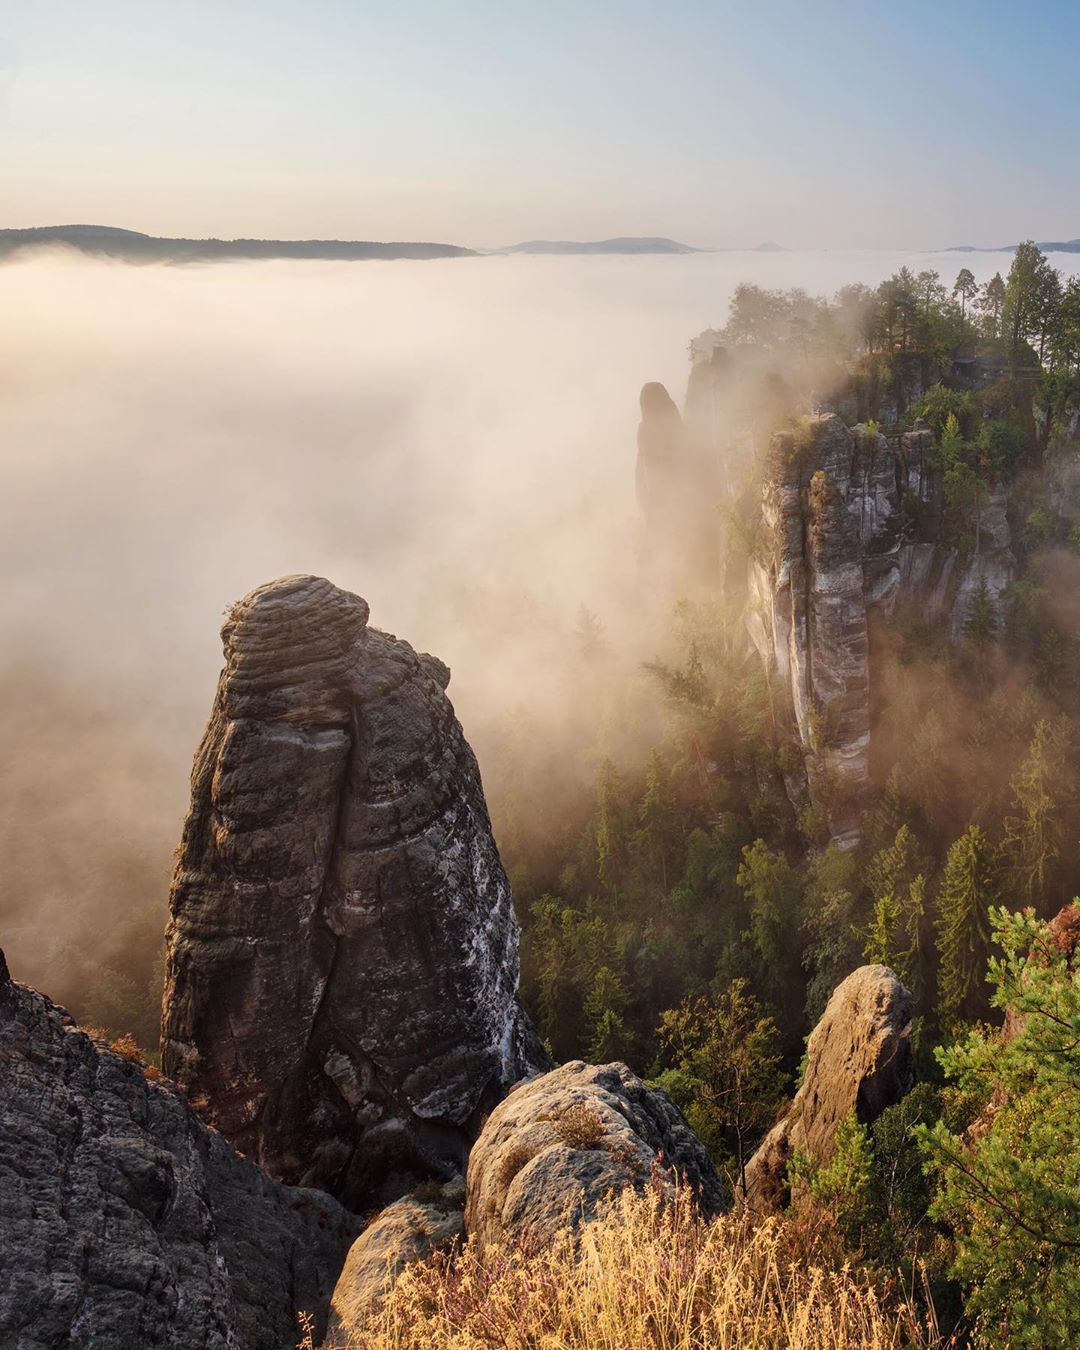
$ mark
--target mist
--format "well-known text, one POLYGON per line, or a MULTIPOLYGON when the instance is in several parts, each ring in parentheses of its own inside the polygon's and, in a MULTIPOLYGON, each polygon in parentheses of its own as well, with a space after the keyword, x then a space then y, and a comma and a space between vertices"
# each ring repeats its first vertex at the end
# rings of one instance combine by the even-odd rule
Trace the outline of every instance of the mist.
MULTIPOLYGON (((501 720, 514 715, 583 782, 596 767, 574 755, 584 700, 573 640, 582 605, 599 619, 612 663, 628 679, 665 644, 664 623, 639 566, 633 472, 639 386, 658 379, 682 402, 692 335, 723 323, 730 294, 740 281, 829 293, 848 281, 877 282, 901 265, 938 268, 947 282, 965 264, 982 280, 1009 263, 1007 255, 787 254, 730 253, 671 258, 487 258, 429 262, 129 266, 47 251, 0 267, 0 553, 7 582, 2 594, 0 844, 4 856, 0 938, 15 976, 79 1006, 88 959, 122 970, 128 949, 155 945, 164 923, 171 856, 186 808, 189 765, 214 694, 222 610, 257 584, 289 572, 318 572, 369 600, 373 623, 446 660, 453 672, 450 693, 492 793, 501 720)), ((1076 271, 1078 256, 1053 262, 1076 271)))

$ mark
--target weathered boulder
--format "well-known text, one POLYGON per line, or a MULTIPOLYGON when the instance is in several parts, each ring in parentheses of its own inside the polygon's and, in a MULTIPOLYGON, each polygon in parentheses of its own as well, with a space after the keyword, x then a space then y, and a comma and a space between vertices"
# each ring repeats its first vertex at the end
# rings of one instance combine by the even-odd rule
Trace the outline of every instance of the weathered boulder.
POLYGON ((445 692, 450 672, 441 662, 368 625, 367 602, 315 576, 293 576, 264 585, 233 606, 222 630, 226 664, 192 774, 192 795, 172 887, 162 1034, 162 1064, 225 1137, 281 1180, 327 1188, 355 1209, 401 1194, 415 1178, 458 1176, 483 1114, 542 1053, 517 1001, 519 931, 507 880, 493 839, 477 765, 445 692))
POLYGON ((804 754, 811 796, 825 808, 832 839, 847 848, 859 839, 859 807, 869 781, 871 688, 875 677, 871 626, 876 619, 888 619, 899 605, 913 605, 927 621, 943 625, 955 641, 961 637, 976 593, 983 588, 994 605, 1016 575, 1002 493, 992 494, 979 515, 979 549, 966 555, 942 534, 942 480, 932 461, 932 433, 921 427, 891 439, 867 427, 848 428, 837 414, 804 418, 796 429, 774 435, 765 460, 761 533, 750 571, 748 627, 774 687, 785 701, 804 754))
POLYGON ((745 1191, 740 1198, 751 1210, 767 1210, 781 1206, 788 1200, 787 1167, 796 1149, 818 1163, 830 1161, 838 1125, 853 1111, 861 1123, 870 1123, 909 1092, 914 1080, 910 1034, 913 1005, 911 994, 891 970, 878 964, 859 967, 836 988, 808 1043, 804 1081, 786 1111, 768 1133, 746 1167, 745 1191))
POLYGON ((166 1347, 184 1350, 275 1350, 296 1344, 298 1313, 311 1313, 321 1331, 331 1291, 358 1223, 322 1192, 283 1187, 233 1152, 219 1134, 203 1126, 171 1082, 149 1079, 140 1066, 79 1031, 68 1014, 41 995, 12 981, 0 953, 0 1345, 26 1350, 59 1345, 124 1350, 166 1347))
POLYGON ((445 1251, 464 1240, 463 1205, 465 1192, 463 1183, 459 1181, 439 1186, 433 1184, 430 1195, 423 1187, 418 1193, 403 1197, 386 1208, 371 1222, 351 1247, 334 1292, 327 1340, 332 1344, 336 1336, 347 1337, 360 1331, 363 1320, 381 1301, 407 1266, 436 1250, 445 1251))
POLYGON ((495 1244, 510 1239, 546 1246, 560 1230, 577 1227, 593 1218, 600 1200, 623 1187, 645 1185, 655 1165, 674 1171, 692 1187, 705 1213, 717 1213, 723 1206, 722 1184, 705 1149, 665 1092, 649 1087, 621 1062, 597 1066, 573 1060, 544 1075, 519 1083, 491 1114, 471 1153, 468 1166, 465 1224, 470 1241, 495 1244))

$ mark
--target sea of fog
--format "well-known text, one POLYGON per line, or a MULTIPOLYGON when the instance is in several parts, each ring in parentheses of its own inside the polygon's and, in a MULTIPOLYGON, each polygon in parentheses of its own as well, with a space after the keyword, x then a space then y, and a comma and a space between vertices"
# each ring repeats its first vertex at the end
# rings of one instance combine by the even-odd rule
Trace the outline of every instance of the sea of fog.
MULTIPOLYGON (((38 979, 40 933, 59 941, 74 919, 147 888, 163 896, 186 801, 189 764, 214 692, 222 610, 253 586, 286 572, 318 572, 369 599, 373 622, 444 658, 454 671, 450 692, 468 733, 476 721, 523 702, 557 720, 556 651, 584 604, 601 617, 611 642, 646 656, 657 637, 636 597, 633 482, 638 388, 658 379, 682 400, 692 335, 724 322, 729 295, 740 281, 830 294, 847 282, 876 283, 900 266, 937 269, 949 285, 962 265, 984 280, 1010 261, 1004 254, 737 253, 631 258, 495 257, 417 262, 286 262, 133 266, 60 253, 30 255, 0 266, 0 717, 4 749, 0 781, 0 938, 20 978, 38 979)), ((1080 254, 1052 258, 1064 272, 1080 271, 1080 254)))

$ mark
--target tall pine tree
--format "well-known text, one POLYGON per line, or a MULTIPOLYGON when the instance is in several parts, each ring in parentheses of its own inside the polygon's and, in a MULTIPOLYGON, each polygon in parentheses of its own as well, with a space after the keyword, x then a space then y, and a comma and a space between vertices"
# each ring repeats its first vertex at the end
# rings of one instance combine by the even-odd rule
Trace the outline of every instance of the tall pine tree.
POLYGON ((951 1029, 964 1020, 972 1020, 985 1011, 986 1001, 982 991, 982 978, 986 968, 990 928, 989 911, 997 896, 994 852, 988 839, 979 826, 971 825, 949 850, 937 903, 938 1013, 942 1026, 951 1029))

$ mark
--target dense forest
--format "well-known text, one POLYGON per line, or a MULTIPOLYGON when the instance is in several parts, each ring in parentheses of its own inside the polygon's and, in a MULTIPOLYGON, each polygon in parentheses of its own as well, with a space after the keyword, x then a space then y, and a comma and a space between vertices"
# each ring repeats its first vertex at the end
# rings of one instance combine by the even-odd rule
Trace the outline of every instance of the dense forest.
POLYGON ((749 459, 716 516, 723 549, 713 589, 696 581, 674 605, 663 655, 637 672, 618 674, 601 617, 582 609, 574 636, 580 696, 577 724, 589 743, 595 783, 575 788, 558 750, 536 752, 523 724, 509 727, 488 776, 497 830, 524 929, 524 994, 554 1058, 626 1059, 668 1089, 734 1182, 738 1165, 797 1081, 806 1037, 835 985, 860 962, 881 962, 895 969, 916 996, 918 1089, 868 1131, 854 1124, 829 1175, 809 1178, 810 1190, 834 1203, 844 1249, 893 1274, 924 1261, 942 1323, 958 1315, 962 1287, 979 1289, 967 1310, 1006 1330, 1012 1344, 1057 1344, 1079 1334, 1078 1189, 1077 980, 1062 958, 1023 976, 1027 949, 1045 942, 1045 921, 1080 890, 1080 797, 1075 744, 1080 695, 1075 599, 1080 573, 1080 518, 1069 495, 1080 405, 1080 279, 1063 280, 1033 244, 1020 245, 1008 273, 980 287, 965 267, 949 288, 936 273, 902 270, 874 289, 848 286, 832 300, 739 287, 721 338, 729 352, 772 353, 790 381, 822 386, 822 371, 842 366, 850 387, 902 388, 913 367, 922 370, 922 396, 897 412, 897 428, 929 424, 956 549, 977 550, 979 506, 993 488, 1006 490, 1020 575, 999 598, 977 591, 956 644, 916 612, 899 613, 877 640, 889 653, 875 703, 873 790, 861 804, 861 843, 841 850, 813 811, 795 812, 784 791, 784 769, 800 752, 773 712, 770 690, 731 596, 754 545, 759 462, 749 459), (1054 1017, 1002 1056, 990 1027, 1017 1001, 1054 1017), (962 1154, 957 1138, 1007 1083, 1011 1096, 975 1155, 962 1154), (1014 1282, 1018 1268, 1041 1294, 1029 1305, 1014 1282), (1018 1131, 1038 1133, 1021 1157, 1009 1153, 1018 1131), (653 743, 642 749, 636 733, 655 724, 653 743), (940 1190, 922 1169, 940 1162, 940 1190))

